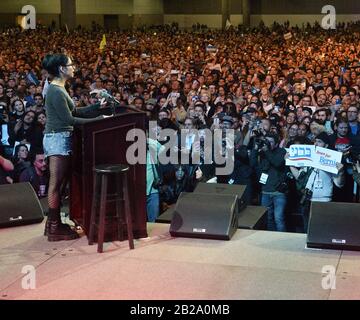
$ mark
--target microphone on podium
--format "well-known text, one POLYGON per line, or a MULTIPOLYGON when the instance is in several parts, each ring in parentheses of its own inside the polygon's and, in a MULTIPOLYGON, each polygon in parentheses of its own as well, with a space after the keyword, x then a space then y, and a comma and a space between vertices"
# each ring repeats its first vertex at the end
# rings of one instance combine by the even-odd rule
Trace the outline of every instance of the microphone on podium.
POLYGON ((99 92, 99 96, 102 98, 106 98, 104 99, 110 100, 118 104, 120 104, 120 102, 113 96, 106 92, 106 90, 102 90, 100 91, 99 92))
MULTIPOLYGON (((99 97, 106 99, 115 103, 119 105, 120 105, 120 101, 115 98, 115 97, 111 95, 104 89, 98 90, 100 89, 95 89, 90 92, 90 94, 91 94, 95 93, 99 95, 99 97)), ((136 112, 140 112, 140 110, 136 109, 136 107, 131 106, 127 105, 121 108, 124 108, 129 109, 136 112)), ((115 113, 115 110, 113 110, 113 113, 115 113)), ((114 109, 114 106, 113 107, 114 109)))

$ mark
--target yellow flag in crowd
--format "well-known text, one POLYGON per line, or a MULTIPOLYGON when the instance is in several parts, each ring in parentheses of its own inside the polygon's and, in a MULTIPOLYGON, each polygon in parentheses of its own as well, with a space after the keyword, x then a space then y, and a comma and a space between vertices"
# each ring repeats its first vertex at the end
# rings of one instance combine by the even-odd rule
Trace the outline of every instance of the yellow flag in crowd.
POLYGON ((102 51, 106 45, 106 38, 104 33, 103 36, 103 37, 100 43, 99 49, 101 50, 99 51, 102 51))

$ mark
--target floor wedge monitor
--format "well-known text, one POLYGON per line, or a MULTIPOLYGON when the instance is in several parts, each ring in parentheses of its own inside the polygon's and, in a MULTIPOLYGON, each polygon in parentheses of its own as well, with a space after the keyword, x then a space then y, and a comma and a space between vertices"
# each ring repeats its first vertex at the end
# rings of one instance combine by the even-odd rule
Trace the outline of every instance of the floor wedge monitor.
POLYGON ((360 203, 347 203, 325 202, 312 202, 310 212, 307 240, 307 246, 311 248, 335 249, 346 250, 360 250, 360 203))
POLYGON ((187 193, 183 192, 180 195, 175 207, 170 227, 170 235, 177 237, 204 238, 209 239, 230 240, 238 226, 238 211, 237 209, 238 199, 237 195, 221 195, 215 194, 187 193))
POLYGON ((238 212, 242 211, 246 206, 242 198, 244 194, 246 187, 246 185, 236 185, 224 184, 202 183, 198 183, 194 191, 194 193, 204 193, 224 195, 237 195, 238 197, 238 212))
POLYGON ((44 218, 42 207, 34 190, 29 182, 24 183, 20 183, 4 185, 0 185, 0 227, 10 227, 41 222, 44 218))

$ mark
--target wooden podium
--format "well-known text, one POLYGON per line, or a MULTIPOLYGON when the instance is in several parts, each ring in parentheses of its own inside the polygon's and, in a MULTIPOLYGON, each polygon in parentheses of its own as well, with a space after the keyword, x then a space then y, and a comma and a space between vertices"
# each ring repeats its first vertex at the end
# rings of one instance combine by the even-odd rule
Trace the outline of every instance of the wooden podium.
MULTIPOLYGON (((88 237, 91 210, 91 206, 93 195, 93 169, 95 165, 102 164, 127 164, 126 155, 126 150, 133 142, 126 142, 126 133, 131 129, 137 128, 145 131, 145 113, 133 111, 126 109, 120 113, 108 118, 103 119, 80 125, 75 126, 73 140, 72 175, 70 186, 70 217, 83 228, 88 237)), ((143 163, 142 164, 130 165, 129 178, 129 187, 130 203, 132 218, 134 238, 140 238, 147 237, 146 223, 147 219, 146 212, 146 167, 143 163)), ((105 241, 124 240, 126 239, 118 239, 117 232, 117 220, 110 218, 106 226, 105 241)), ((107 207, 107 215, 111 217, 115 215, 115 203, 110 203, 107 207)), ((115 190, 115 181, 110 179, 108 192, 112 194, 115 190)), ((102 114, 111 113, 111 109, 103 109, 102 114)), ((124 229, 125 237, 127 237, 126 226, 124 229)))

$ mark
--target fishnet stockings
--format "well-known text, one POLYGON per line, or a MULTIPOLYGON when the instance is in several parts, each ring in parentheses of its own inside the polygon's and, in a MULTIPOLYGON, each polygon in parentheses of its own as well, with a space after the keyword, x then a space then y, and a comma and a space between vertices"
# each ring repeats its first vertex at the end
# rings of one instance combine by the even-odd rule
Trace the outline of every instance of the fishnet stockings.
POLYGON ((61 156, 56 155, 56 156, 49 156, 49 162, 50 178, 48 192, 48 201, 49 209, 60 209, 61 200, 61 196, 64 191, 69 178, 70 170, 71 157, 67 156, 61 156))

